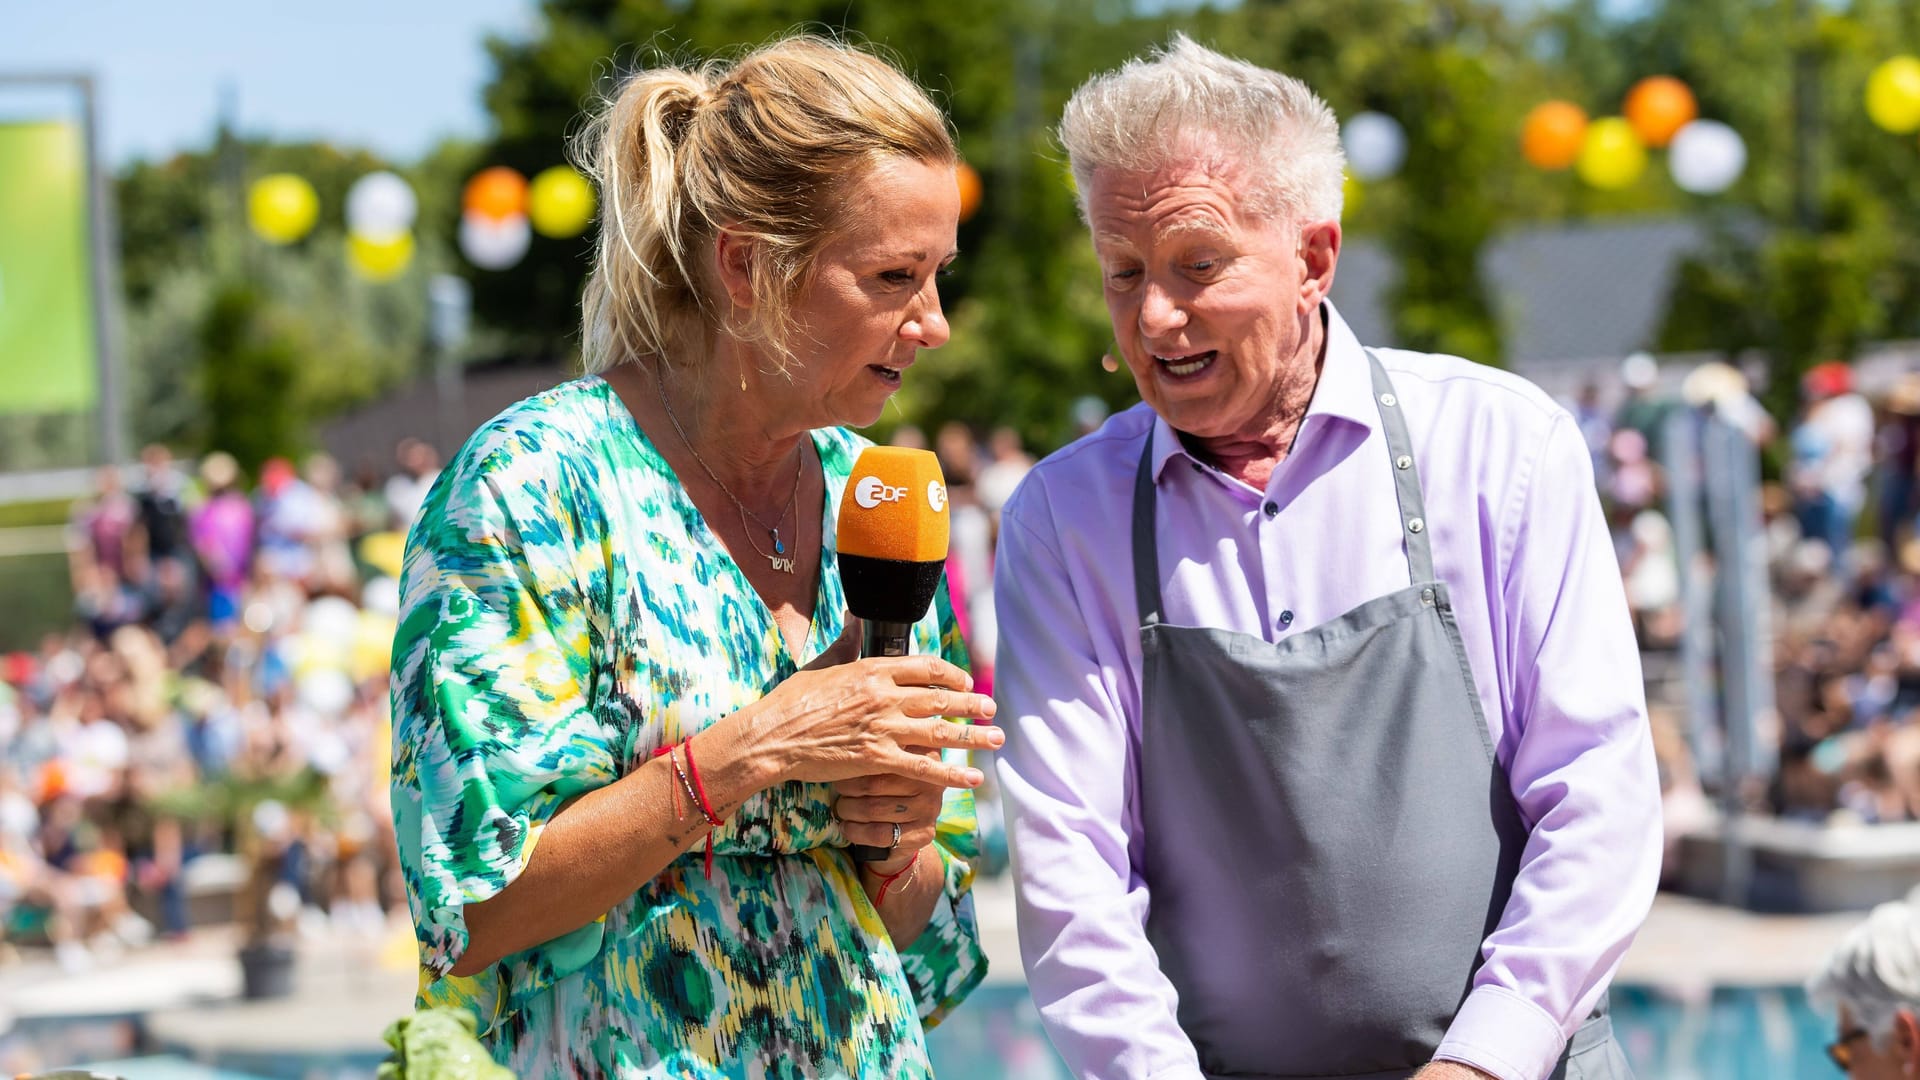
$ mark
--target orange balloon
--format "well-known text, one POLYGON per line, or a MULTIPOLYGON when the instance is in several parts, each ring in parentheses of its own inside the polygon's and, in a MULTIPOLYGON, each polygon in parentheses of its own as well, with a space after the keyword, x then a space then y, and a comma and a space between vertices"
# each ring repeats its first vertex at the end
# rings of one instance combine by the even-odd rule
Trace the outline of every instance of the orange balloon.
POLYGON ((1698 104, 1692 91, 1677 78, 1662 75, 1645 78, 1634 85, 1625 101, 1624 114, 1644 143, 1651 147, 1666 147, 1682 127, 1698 117, 1698 104))
POLYGON ((525 213, 528 205, 528 182, 520 173, 506 166, 494 166, 481 171, 471 178, 464 191, 463 209, 495 221, 508 219, 525 213))
POLYGON ((1568 168, 1577 160, 1584 141, 1588 122, 1587 114, 1578 106, 1563 100, 1552 100, 1538 105, 1528 113, 1523 124, 1522 141, 1523 154, 1528 162, 1541 169, 1562 170, 1568 168))
POLYGON ((977 212, 983 197, 983 185, 980 176, 972 166, 963 161, 956 166, 956 178, 960 199, 959 221, 966 222, 977 212))

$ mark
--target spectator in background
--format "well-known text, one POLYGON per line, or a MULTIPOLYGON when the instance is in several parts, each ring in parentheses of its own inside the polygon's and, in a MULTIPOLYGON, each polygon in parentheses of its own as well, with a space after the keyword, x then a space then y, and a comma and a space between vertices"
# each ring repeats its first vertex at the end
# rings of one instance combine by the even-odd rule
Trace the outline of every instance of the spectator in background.
POLYGON ((1920 889, 1903 900, 1881 904, 1847 934, 1807 985, 1813 1001, 1836 1010, 1836 1037, 1827 1049, 1835 1064, 1854 1080, 1912 1077, 1920 1067, 1920 908, 1920 889))
POLYGON ((955 614, 967 645, 977 692, 992 696, 992 661, 996 636, 993 629, 992 558, 994 524, 990 513, 981 505, 976 480, 980 454, 972 432, 964 423, 950 422, 938 429, 935 448, 947 486, 951 536, 947 565, 948 586, 955 614))
POLYGON ((1025 451, 1019 433, 1011 427, 1003 426, 994 429, 989 440, 990 461, 980 472, 977 479, 980 501, 987 510, 997 517, 1004 505, 1034 465, 1034 459, 1025 451))
POLYGON ((1788 477, 1805 537, 1825 541, 1841 566, 1848 564, 1855 524, 1866 500, 1866 478, 1871 467, 1875 433, 1872 409, 1864 397, 1853 391, 1852 370, 1842 361, 1828 361, 1809 370, 1803 380, 1803 391, 1808 403, 1802 419, 1790 434, 1791 464, 1788 477))
POLYGON ((229 625, 239 614, 242 597, 251 570, 255 521, 251 503, 239 487, 241 473, 233 456, 217 451, 202 458, 199 475, 209 497, 189 517, 189 537, 207 580, 209 599, 208 615, 215 626, 229 625))
POLYGON ((890 441, 890 445, 901 448, 912 449, 929 449, 928 442, 924 431, 916 425, 910 424, 902 424, 896 428, 890 441))
POLYGON ((1889 551, 1897 551, 1901 543, 1914 533, 1916 470, 1920 465, 1920 372, 1907 372, 1895 383, 1885 403, 1886 415, 1876 439, 1875 454, 1879 472, 1879 502, 1878 525, 1880 539, 1889 551))
POLYGON ((404 533, 409 530, 427 496, 439 474, 439 458, 433 446, 417 438, 405 438, 396 446, 396 458, 401 470, 386 482, 384 493, 390 516, 391 527, 404 533))
POLYGON ((139 520, 138 504, 126 491, 118 467, 106 466, 96 471, 97 492, 95 498, 81 505, 72 516, 69 544, 70 566, 78 559, 87 567, 111 574, 117 580, 128 579, 138 541, 134 536, 139 520))
POLYGON ((390 528, 391 512, 386 502, 384 488, 376 467, 372 463, 363 460, 341 492, 340 498, 349 520, 349 539, 355 543, 368 534, 384 531, 390 528))
POLYGON ((141 450, 141 477, 135 495, 147 556, 157 566, 170 560, 191 569, 192 553, 187 534, 187 509, 190 492, 189 480, 174 463, 171 451, 165 445, 154 443, 141 450))
POLYGON ((1596 481, 1604 488, 1609 475, 1608 445, 1613 432, 1613 417, 1602 407, 1599 384, 1590 380, 1581 385, 1573 408, 1571 412, 1586 444, 1593 464, 1596 481))
POLYGON ((1110 409, 1102 399, 1094 395, 1083 395, 1075 400, 1070 407, 1069 416, 1073 433, 1072 439, 1078 439, 1089 435, 1098 430, 1110 414, 1110 409))
POLYGON ((317 498, 310 487, 298 477, 292 464, 286 458, 274 457, 263 464, 255 504, 256 526, 256 555, 262 570, 273 577, 305 583, 312 573, 314 562, 310 539, 319 529, 317 498))
POLYGON ((1671 408, 1671 402, 1658 395, 1659 369, 1656 359, 1647 352, 1634 352, 1622 362, 1620 376, 1627 394, 1613 421, 1613 430, 1630 429, 1638 432, 1645 441, 1650 456, 1658 461, 1664 445, 1663 430, 1667 414, 1671 408))
POLYGON ((356 586, 356 572, 349 542, 353 535, 354 526, 341 489, 342 474, 338 463, 328 454, 316 453, 306 460, 303 471, 305 483, 310 494, 309 527, 306 538, 313 567, 312 589, 317 592, 351 592, 356 586))

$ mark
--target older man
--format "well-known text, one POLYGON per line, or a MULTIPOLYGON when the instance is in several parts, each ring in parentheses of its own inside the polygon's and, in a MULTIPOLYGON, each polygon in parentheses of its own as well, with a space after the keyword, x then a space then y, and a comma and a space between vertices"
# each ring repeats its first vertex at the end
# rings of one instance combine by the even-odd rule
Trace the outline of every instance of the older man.
POLYGON ((1854 1080, 1911 1078, 1920 1068, 1920 912, 1915 906, 1920 889, 1905 900, 1880 904, 1863 922, 1850 931, 1830 955, 1823 969, 1809 981, 1810 997, 1837 1010, 1838 1036, 1827 1048, 1836 1065, 1854 1080))
POLYGON ((1364 348, 1327 300, 1339 253, 1343 158, 1332 112, 1301 83, 1177 39, 1164 51, 1092 80, 1075 94, 1061 127, 1099 258, 1116 341, 1145 401, 1039 465, 1006 508, 998 564, 1004 786, 1011 806, 1023 952, 1034 997, 1057 1047, 1081 1077, 1625 1077, 1606 1019, 1605 987, 1649 905, 1659 866, 1658 794, 1634 638, 1581 432, 1568 414, 1523 380, 1455 358, 1364 348))

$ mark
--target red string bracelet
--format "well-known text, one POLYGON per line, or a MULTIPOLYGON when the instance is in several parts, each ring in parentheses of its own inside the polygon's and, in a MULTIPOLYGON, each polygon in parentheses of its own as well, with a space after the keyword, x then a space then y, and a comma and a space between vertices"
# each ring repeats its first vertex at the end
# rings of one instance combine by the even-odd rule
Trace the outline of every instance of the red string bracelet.
POLYGON ((907 865, 898 871, 881 879, 880 886, 874 902, 876 909, 883 904, 888 891, 892 885, 904 875, 908 875, 917 869, 919 861, 919 853, 917 852, 907 865))
POLYGON ((706 792, 692 752, 691 736, 681 743, 694 790, 697 795, 700 810, 709 826, 709 832, 706 838, 705 863, 705 875, 710 881, 713 856, 713 830, 718 829, 723 823, 714 810, 706 792))
MULTIPOLYGON (((694 802, 709 827, 705 843, 704 876, 711 880, 713 831, 724 824, 714 812, 700 779, 691 750, 691 736, 681 742, 656 749, 653 757, 668 756, 679 784, 685 787, 689 800, 694 802), (686 770, 681 769, 679 757, 673 754, 676 745, 683 750, 686 760, 686 770)), ((680 816, 680 787, 673 787, 673 794, 676 818, 680 816)))
POLYGON ((676 782, 669 784, 676 820, 685 817, 681 801, 681 785, 688 785, 689 797, 691 799, 691 790, 677 758, 673 756, 673 744, 654 749, 652 757, 668 756, 676 782))

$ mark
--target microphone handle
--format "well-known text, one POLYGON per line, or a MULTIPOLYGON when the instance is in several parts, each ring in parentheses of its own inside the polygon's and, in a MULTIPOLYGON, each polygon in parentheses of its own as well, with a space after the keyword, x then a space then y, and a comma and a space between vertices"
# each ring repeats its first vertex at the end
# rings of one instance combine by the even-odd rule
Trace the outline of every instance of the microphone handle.
POLYGON ((910 647, 912 623, 871 620, 864 620, 861 658, 901 656, 907 655, 910 647))
MULTIPOLYGON (((862 658, 908 655, 913 623, 863 620, 863 640, 861 654, 862 658)), ((888 847, 854 844, 847 849, 856 863, 884 861, 894 854, 888 847)))

